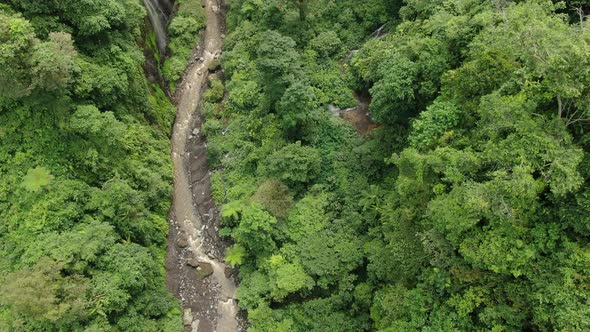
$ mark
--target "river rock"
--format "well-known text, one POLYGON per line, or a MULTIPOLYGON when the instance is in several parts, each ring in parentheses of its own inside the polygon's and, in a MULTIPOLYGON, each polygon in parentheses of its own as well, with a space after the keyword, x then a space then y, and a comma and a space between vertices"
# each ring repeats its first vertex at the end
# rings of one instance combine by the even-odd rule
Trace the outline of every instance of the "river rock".
POLYGON ((186 261, 186 264, 196 269, 197 278, 200 280, 204 279, 213 273, 213 268, 211 264, 209 263, 199 261, 197 258, 192 257, 186 261))
POLYGON ((211 72, 213 72, 217 70, 221 67, 220 61, 216 58, 209 62, 208 69, 211 72))
POLYGON ((191 332, 198 332, 199 324, 200 324, 200 320, 196 319, 198 320, 193 321, 192 325, 191 323, 191 328, 192 328, 191 332))
POLYGON ((178 247, 183 248, 187 247, 189 244, 188 234, 186 232, 182 231, 183 232, 180 232, 176 241, 176 243, 178 247))
POLYGON ((229 267, 225 267, 224 272, 224 274, 226 278, 230 278, 233 274, 233 269, 229 267))
POLYGON ((190 266, 195 268, 199 267, 200 263, 196 258, 192 257, 191 258, 187 260, 186 264, 190 266))
POLYGON ((196 268, 197 274, 197 278, 201 280, 206 278, 212 274, 213 274, 213 268, 211 264, 203 262, 200 262, 198 267, 196 268))
POLYGON ((222 75, 218 72, 214 73, 211 73, 208 78, 209 83, 209 85, 211 81, 220 80, 222 79, 222 75))
POLYGON ((184 310, 183 318, 183 322, 185 326, 191 326, 191 325, 193 321, 193 317, 192 312, 190 308, 188 308, 184 310))

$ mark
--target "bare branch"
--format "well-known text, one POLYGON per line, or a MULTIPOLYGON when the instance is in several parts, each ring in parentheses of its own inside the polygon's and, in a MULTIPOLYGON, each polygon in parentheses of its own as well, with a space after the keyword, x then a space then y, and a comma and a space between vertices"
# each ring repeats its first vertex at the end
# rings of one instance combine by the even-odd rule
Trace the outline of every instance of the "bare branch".
POLYGON ((572 121, 567 123, 566 126, 568 126, 578 122, 590 122, 590 118, 579 118, 577 119, 576 119, 572 121))
POLYGON ((567 127, 571 122, 573 118, 574 120, 575 115, 578 113, 579 109, 576 109, 574 113, 570 116, 566 116, 567 120, 566 125, 567 127))

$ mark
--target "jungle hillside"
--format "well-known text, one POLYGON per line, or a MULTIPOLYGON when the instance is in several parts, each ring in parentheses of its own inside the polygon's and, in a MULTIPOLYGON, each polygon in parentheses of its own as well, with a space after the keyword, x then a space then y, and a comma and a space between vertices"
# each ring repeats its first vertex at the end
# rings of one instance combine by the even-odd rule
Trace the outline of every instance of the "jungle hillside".
MULTIPOLYGON (((590 331, 590 0, 219 0, 214 7, 199 0, 155 1, 167 5, 163 29, 158 30, 147 0, 0 0, 0 331, 196 331, 187 320, 186 301, 167 286, 175 277, 164 264, 174 245, 168 236, 178 221, 171 218, 180 183, 197 213, 206 204, 193 197, 196 184, 180 182, 176 167, 202 167, 212 199, 210 232, 198 232, 198 242, 213 238, 227 268, 219 273, 238 288, 222 303, 237 303, 240 324, 227 331, 289 332, 590 331), (179 119, 186 109, 198 118, 199 127, 186 129, 180 165, 172 152, 179 119), (223 24, 215 27, 221 51, 207 54, 212 11, 223 24), (182 105, 188 93, 195 110, 182 105), (207 151, 194 157, 194 148, 207 151)), ((208 271, 203 280, 220 280, 215 271, 208 271)), ((207 264, 195 262, 197 274, 207 264)), ((202 326, 198 331, 226 331, 202 326)))

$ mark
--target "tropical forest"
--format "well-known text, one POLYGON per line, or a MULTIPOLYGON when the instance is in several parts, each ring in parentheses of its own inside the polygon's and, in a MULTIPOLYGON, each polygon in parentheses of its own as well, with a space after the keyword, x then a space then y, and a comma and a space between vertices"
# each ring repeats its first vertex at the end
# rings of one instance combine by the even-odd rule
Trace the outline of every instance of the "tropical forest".
POLYGON ((335 332, 590 331, 590 0, 0 0, 0 332, 335 332))

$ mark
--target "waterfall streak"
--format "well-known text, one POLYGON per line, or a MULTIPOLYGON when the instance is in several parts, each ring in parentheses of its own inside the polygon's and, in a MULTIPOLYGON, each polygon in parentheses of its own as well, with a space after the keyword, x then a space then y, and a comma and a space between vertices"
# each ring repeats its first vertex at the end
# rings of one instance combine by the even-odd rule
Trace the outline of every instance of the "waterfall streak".
POLYGON ((164 54, 166 50, 168 39, 167 41, 167 36, 166 29, 168 18, 172 10, 172 5, 169 1, 165 0, 161 1, 153 0, 143 0, 145 6, 148 14, 149 19, 155 34, 156 34, 156 41, 160 54, 164 54))

